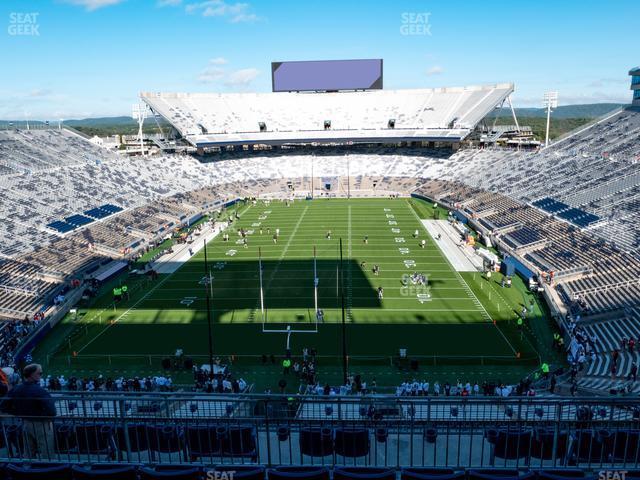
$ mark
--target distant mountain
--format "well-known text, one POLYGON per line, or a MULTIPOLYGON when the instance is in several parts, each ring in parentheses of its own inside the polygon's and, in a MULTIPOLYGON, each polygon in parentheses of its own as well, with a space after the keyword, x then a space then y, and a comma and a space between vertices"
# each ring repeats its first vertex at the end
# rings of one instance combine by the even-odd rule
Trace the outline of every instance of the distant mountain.
MULTIPOLYGON (((560 106, 553 111, 553 118, 559 119, 566 118, 596 118, 604 115, 624 105, 616 103, 598 103, 596 104, 572 105, 560 106)), ((124 116, 118 116, 116 117, 104 117, 64 120, 64 124, 73 127, 98 128, 112 128, 123 127, 130 128, 137 127, 137 123, 132 117, 124 116)), ((529 118, 546 117, 546 110, 543 108, 516 108, 515 110, 518 117, 527 117, 529 118)), ((510 109, 504 108, 501 110, 497 110, 489 115, 490 117, 511 115, 510 109)), ((25 120, 0 120, 2 124, 11 122, 22 125, 25 123, 25 120)), ((42 121, 32 120, 30 123, 35 124, 45 123, 42 121)), ((155 124, 155 120, 149 119, 144 123, 155 124)), ((49 122, 53 125, 58 123, 58 120, 53 120, 49 122)), ((167 124, 164 120, 158 119, 161 124, 167 124)))
MULTIPOLYGON (((624 104, 612 103, 598 103, 596 104, 570 105, 560 106, 553 110, 552 116, 556 119, 573 118, 597 118, 625 105, 624 104)), ((518 118, 523 117, 533 118, 542 117, 546 117, 546 109, 542 108, 515 108, 516 114, 518 118)), ((489 115, 490 117, 511 115, 510 108, 504 108, 501 110, 497 110, 489 115)))
POLYGON ((64 120, 64 124, 74 127, 81 126, 87 127, 106 126, 126 126, 137 125, 136 121, 132 117, 122 116, 116 117, 104 117, 80 119, 64 120))

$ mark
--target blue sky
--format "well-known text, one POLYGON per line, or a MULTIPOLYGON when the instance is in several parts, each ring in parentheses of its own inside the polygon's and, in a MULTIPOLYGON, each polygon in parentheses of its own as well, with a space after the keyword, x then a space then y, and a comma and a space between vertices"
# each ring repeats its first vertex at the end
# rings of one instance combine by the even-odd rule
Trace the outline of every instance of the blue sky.
POLYGON ((270 61, 278 60, 384 58, 384 88, 418 88, 512 82, 517 86, 513 99, 516 106, 539 106, 544 90, 559 90, 560 104, 630 101, 628 69, 640 63, 636 33, 640 14, 640 2, 633 0, 538 2, 491 1, 363 1, 143 0, 1 0, 0 13, 6 30, 0 36, 0 118, 78 118, 129 114, 139 91, 270 91, 270 61))

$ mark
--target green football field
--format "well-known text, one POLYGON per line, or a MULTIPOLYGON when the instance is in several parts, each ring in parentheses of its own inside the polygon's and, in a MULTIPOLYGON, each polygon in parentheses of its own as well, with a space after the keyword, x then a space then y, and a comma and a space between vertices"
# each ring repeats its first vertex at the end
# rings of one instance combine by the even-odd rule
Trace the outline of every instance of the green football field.
POLYGON ((130 278, 131 298, 113 307, 109 294, 75 318, 68 316, 37 349, 34 356, 46 357, 48 364, 62 366, 156 365, 156 361, 180 348, 199 363, 206 361, 209 342, 206 301, 207 288, 210 294, 214 354, 235 357, 238 362, 257 363, 261 355, 284 355, 289 329, 292 353, 299 354, 304 347, 315 348, 325 363, 339 363, 342 350, 342 303, 344 295, 347 353, 352 364, 392 366, 401 348, 425 365, 526 365, 531 368, 554 355, 549 350, 551 330, 538 302, 522 333, 515 326, 516 313, 533 298, 518 279, 510 290, 501 288, 499 274, 487 281, 478 273, 457 273, 421 224, 421 217, 433 218, 434 210, 427 202, 402 198, 398 199, 332 199, 298 200, 289 205, 279 201, 238 206, 239 218, 228 230, 228 243, 220 235, 207 245, 207 265, 203 248, 176 271, 151 282, 145 278, 130 278), (248 231, 246 247, 237 233, 239 227, 248 231), (413 283, 411 274, 424 275, 426 283, 413 283), (316 306, 325 313, 319 321, 316 306), (384 290, 382 300, 377 293, 380 287, 384 290), (379 275, 373 272, 374 265, 379 266, 379 275), (276 228, 280 234, 274 243, 276 228))

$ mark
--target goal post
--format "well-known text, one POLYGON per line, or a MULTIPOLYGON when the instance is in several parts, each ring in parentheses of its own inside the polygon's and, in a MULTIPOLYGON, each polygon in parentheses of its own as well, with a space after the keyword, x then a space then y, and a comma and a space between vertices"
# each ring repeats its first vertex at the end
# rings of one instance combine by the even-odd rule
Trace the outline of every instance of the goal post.
MULTIPOLYGON (((291 333, 318 333, 319 292, 318 294, 319 280, 317 266, 317 249, 314 245, 313 250, 312 286, 313 284, 313 315, 309 315, 311 322, 312 328, 295 328, 295 324, 286 321, 280 322, 270 327, 268 317, 269 309, 265 305, 266 298, 265 291, 265 285, 263 275, 262 257, 260 247, 258 251, 259 277, 259 299, 261 315, 262 333, 283 333, 288 335, 288 340, 291 333)), ((267 290, 273 278, 271 277, 266 286, 267 290)), ((305 308, 309 314, 309 308, 305 308)))

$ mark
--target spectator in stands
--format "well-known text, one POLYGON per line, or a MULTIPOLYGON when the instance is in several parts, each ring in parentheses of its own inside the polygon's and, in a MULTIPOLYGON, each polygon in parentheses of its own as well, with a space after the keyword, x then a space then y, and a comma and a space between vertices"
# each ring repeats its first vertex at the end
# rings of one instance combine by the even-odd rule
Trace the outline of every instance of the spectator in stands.
POLYGON ((24 382, 11 390, 1 405, 0 410, 11 415, 22 418, 23 422, 23 430, 25 437, 25 447, 30 458, 51 459, 54 452, 54 433, 52 420, 57 414, 55 405, 49 392, 39 385, 42 378, 42 367, 38 364, 30 364, 25 367, 23 371, 24 382))
POLYGON ((5 397, 11 388, 10 377, 7 370, 11 367, 6 367, 0 370, 0 398, 5 397))

